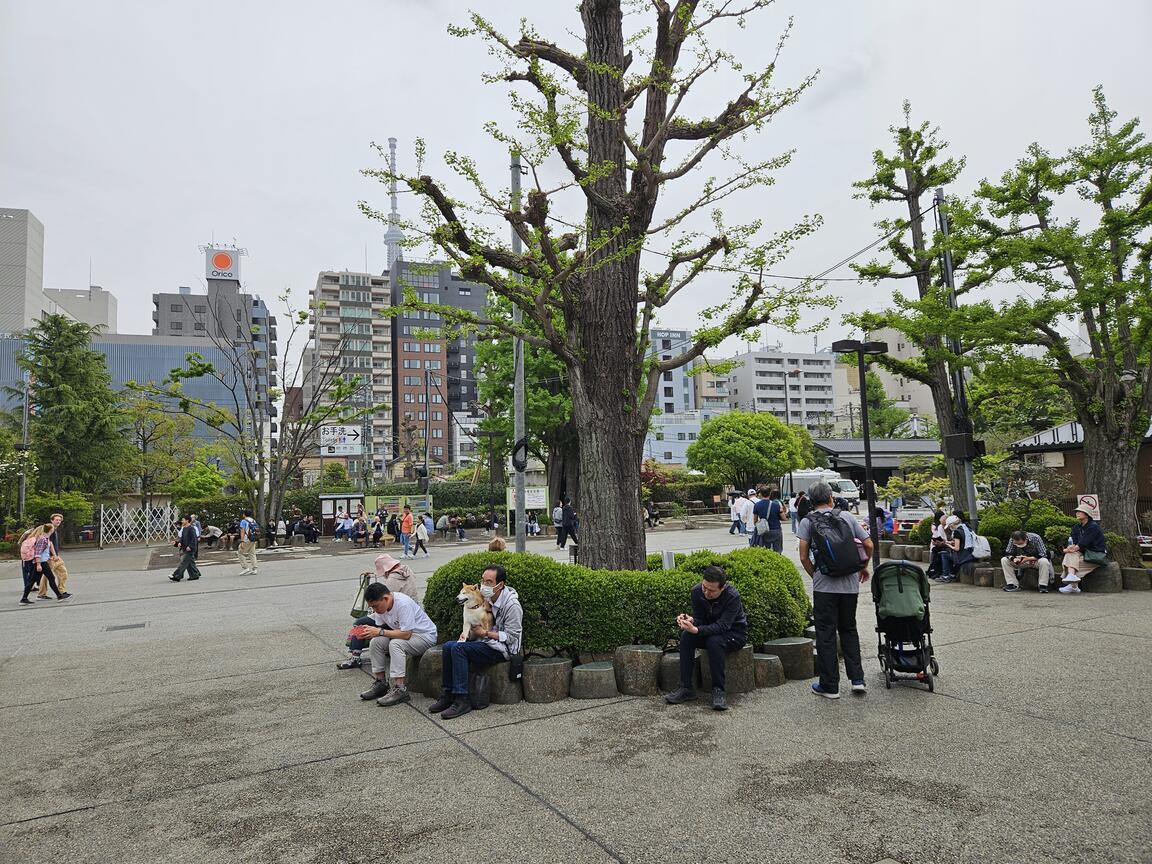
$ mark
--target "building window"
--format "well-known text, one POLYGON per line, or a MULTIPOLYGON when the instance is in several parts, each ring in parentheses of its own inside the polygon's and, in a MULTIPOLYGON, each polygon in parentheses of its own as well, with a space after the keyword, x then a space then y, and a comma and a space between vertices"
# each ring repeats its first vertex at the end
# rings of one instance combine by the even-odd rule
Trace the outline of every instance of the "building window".
POLYGON ((440 428, 434 428, 431 430, 432 438, 443 438, 444 436, 443 432, 444 430, 440 428))
POLYGON ((674 393, 674 388, 670 387, 663 387, 664 392, 663 394, 665 398, 673 397, 674 393))
POLYGON ((661 342, 661 350, 670 350, 672 346, 670 339, 663 339, 661 342))
POLYGON ((689 432, 688 435, 688 440, 691 441, 695 441, 697 437, 696 433, 694 432, 689 432))
POLYGON ((655 433, 655 440, 660 441, 664 441, 664 434, 661 430, 655 433))
POLYGON ((442 361, 438 360, 424 360, 424 368, 432 370, 440 370, 442 367, 442 361))
POLYGON ((198 314, 204 314, 208 311, 206 305, 194 305, 194 312, 198 314))
POLYGON ((675 413, 675 407, 673 403, 664 403, 664 409, 665 413, 675 413))
POLYGON ((677 435, 677 439, 678 441, 682 441, 686 440, 686 434, 683 432, 678 432, 677 435))
POLYGON ((434 446, 430 449, 432 449, 432 455, 437 456, 444 456, 444 448, 441 446, 434 446))
POLYGON ((670 382, 673 380, 673 374, 670 370, 663 373, 663 380, 670 382))
POLYGON ((206 330, 204 322, 194 322, 194 330, 202 331, 206 330))
POLYGON ((434 421, 443 421, 443 411, 433 411, 431 414, 431 419, 434 421))
POLYGON ((673 457, 672 451, 664 451, 663 457, 666 461, 670 461, 673 457))
POLYGON ((442 404, 443 401, 441 396, 437 393, 433 393, 431 397, 431 402, 435 404, 442 404))
POLYGON ((183 322, 174 321, 169 323, 172 330, 179 330, 183 328, 183 322))
POLYGON ((410 393, 403 393, 403 401, 406 403, 414 403, 415 399, 414 394, 410 393))
POLYGON ((440 350, 440 345, 433 343, 424 343, 423 349, 425 353, 438 353, 440 350))

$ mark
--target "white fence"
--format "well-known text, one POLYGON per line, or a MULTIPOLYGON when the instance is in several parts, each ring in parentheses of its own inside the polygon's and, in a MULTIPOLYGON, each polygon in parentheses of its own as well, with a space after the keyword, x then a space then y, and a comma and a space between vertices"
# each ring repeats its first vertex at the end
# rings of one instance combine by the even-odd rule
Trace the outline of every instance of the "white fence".
POLYGON ((118 508, 100 505, 98 542, 102 549, 105 545, 166 543, 171 541, 175 535, 175 527, 179 520, 179 509, 170 505, 159 507, 129 506, 125 504, 118 508))

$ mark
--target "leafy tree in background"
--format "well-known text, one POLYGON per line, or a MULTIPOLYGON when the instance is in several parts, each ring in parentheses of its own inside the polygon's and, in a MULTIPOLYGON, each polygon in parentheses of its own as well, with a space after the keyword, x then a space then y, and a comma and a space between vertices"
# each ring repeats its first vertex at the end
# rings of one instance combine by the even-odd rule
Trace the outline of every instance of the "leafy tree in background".
MULTIPOLYGON (((1068 391, 1074 416, 1083 428, 1086 490, 1100 495, 1102 524, 1109 530, 1130 537, 1137 533, 1137 455, 1152 415, 1152 146, 1146 142, 1136 118, 1119 123, 1099 86, 1094 90, 1088 143, 1056 156, 1035 143, 1029 147, 1024 157, 996 183, 982 182, 978 192, 991 218, 980 221, 986 252, 975 279, 1012 277, 1026 296, 993 308, 990 304, 963 320, 968 338, 976 331, 1006 346, 1035 345, 1044 352, 1033 368, 1050 372, 1047 384, 1068 391), (1076 331, 1081 324, 1088 340, 1084 345, 1076 331)), ((1002 357, 990 356, 989 367, 996 368, 1002 357)), ((1009 362, 1017 362, 1018 354, 1007 353, 1009 362)))
MULTIPOLYGON (((518 36, 506 36, 477 14, 456 35, 481 37, 504 66, 489 79, 515 83, 510 103, 517 116, 510 131, 490 123, 486 131, 507 149, 521 153, 530 171, 524 210, 513 210, 506 193, 488 188, 476 163, 464 153, 447 153, 446 162, 471 188, 472 201, 461 199, 438 179, 424 174, 421 144, 416 174, 394 178, 388 170, 366 171, 386 183, 398 179, 425 201, 421 224, 409 226, 418 242, 430 242, 469 278, 519 307, 530 326, 519 327, 457 309, 419 302, 414 290, 405 297, 406 307, 436 312, 451 327, 488 329, 523 337, 529 344, 557 355, 565 369, 579 445, 580 510, 583 526, 582 562, 595 568, 642 569, 646 566, 643 528, 638 501, 643 444, 663 374, 684 366, 731 335, 747 335, 767 321, 794 330, 803 306, 833 303, 810 283, 778 287, 758 276, 784 258, 794 242, 816 230, 820 218, 808 216, 768 238, 760 236, 761 223, 726 224, 720 203, 731 195, 769 185, 791 153, 764 154, 753 142, 744 153, 738 143, 762 131, 780 112, 796 103, 814 79, 809 76, 784 84, 778 60, 783 41, 745 64, 722 48, 728 27, 740 27, 771 6, 771 0, 749 0, 742 4, 682 0, 645 5, 615 0, 586 0, 579 6, 580 24, 552 43, 524 23, 518 36), (665 360, 651 352, 649 333, 664 308, 723 258, 731 280, 702 311, 691 342, 665 360), (512 251, 492 225, 511 225, 525 246, 522 253, 512 251), (730 93, 709 106, 700 91, 711 78, 730 93), (641 259, 647 245, 665 254, 641 259)), ((388 222, 388 215, 361 204, 367 215, 388 222)))
POLYGON ((869 370, 866 374, 866 397, 869 415, 869 433, 874 438, 885 438, 904 437, 907 432, 906 425, 911 412, 896 407, 894 401, 887 396, 881 380, 875 372, 869 370))
POLYGON ((330 462, 325 464, 323 471, 324 484, 324 488, 329 490, 352 489, 352 482, 348 474, 344 464, 337 462, 330 462))
POLYGON ((985 438, 989 444, 989 450, 1003 450, 1014 441, 1046 430, 1075 418, 1069 392, 1058 385, 1050 364, 1041 359, 1023 355, 1009 348, 998 357, 991 357, 977 367, 968 382, 968 394, 976 434, 985 438))
POLYGON ((170 414, 158 401, 137 394, 129 396, 125 403, 125 416, 129 424, 131 439, 135 449, 129 460, 136 486, 146 506, 151 506, 153 496, 158 492, 167 492, 177 478, 186 473, 196 454, 196 440, 192 437, 194 422, 190 416, 170 414))
POLYGON ((131 447, 124 433, 126 422, 102 354, 92 349, 89 341, 98 328, 54 314, 46 316, 24 334, 25 348, 17 359, 18 366, 32 375, 30 432, 28 439, 38 467, 38 487, 45 492, 80 491, 98 496, 123 491, 131 476, 131 447))
POLYGON ((698 438, 687 448, 687 465, 691 469, 703 472, 711 481, 730 484, 739 489, 748 489, 762 483, 774 483, 788 471, 804 467, 811 456, 811 439, 798 434, 801 430, 788 426, 771 414, 736 411, 705 420, 698 438))
POLYGON ((169 488, 174 501, 179 502, 195 499, 205 499, 217 496, 221 493, 226 483, 225 475, 213 464, 198 460, 193 462, 172 481, 169 488))

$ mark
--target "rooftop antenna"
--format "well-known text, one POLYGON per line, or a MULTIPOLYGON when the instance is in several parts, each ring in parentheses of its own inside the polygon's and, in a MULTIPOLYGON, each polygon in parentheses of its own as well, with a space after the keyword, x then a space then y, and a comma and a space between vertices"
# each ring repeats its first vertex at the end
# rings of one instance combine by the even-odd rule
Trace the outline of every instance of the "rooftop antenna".
POLYGON ((387 264, 390 272, 393 268, 395 262, 402 259, 402 246, 404 235, 399 226, 396 174, 396 147, 397 139, 391 136, 388 140, 389 146, 389 165, 390 181, 389 185, 391 205, 391 209, 389 217, 389 226, 385 234, 385 243, 387 250, 387 264))

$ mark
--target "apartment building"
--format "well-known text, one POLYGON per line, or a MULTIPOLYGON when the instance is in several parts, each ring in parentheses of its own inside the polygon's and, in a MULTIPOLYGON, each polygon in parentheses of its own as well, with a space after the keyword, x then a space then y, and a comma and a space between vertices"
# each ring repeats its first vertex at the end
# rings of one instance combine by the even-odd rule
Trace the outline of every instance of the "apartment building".
MULTIPOLYGON (((674 413, 692 411, 697 408, 694 388, 686 367, 680 368, 663 373, 656 399, 655 406, 665 413, 674 413)), ((693 343, 691 331, 679 330, 651 329, 649 333, 650 342, 649 354, 661 360, 671 359, 681 353, 693 343)))
POLYGON ((728 397, 730 409, 770 413, 789 424, 804 427, 818 436, 831 426, 834 420, 836 405, 834 377, 835 356, 829 353, 785 352, 778 346, 768 346, 737 355, 734 360, 741 364, 728 375, 728 397))

